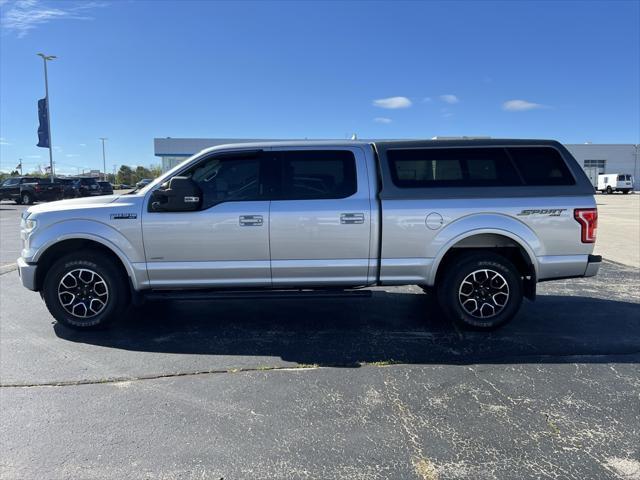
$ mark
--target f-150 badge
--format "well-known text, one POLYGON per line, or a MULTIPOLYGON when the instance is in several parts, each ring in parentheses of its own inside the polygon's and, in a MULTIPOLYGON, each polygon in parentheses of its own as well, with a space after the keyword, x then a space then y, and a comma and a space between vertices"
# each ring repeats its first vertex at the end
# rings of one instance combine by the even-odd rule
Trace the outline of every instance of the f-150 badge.
POLYGON ((119 213, 117 214, 111 214, 110 217, 113 220, 132 219, 136 219, 138 214, 134 213, 119 213))

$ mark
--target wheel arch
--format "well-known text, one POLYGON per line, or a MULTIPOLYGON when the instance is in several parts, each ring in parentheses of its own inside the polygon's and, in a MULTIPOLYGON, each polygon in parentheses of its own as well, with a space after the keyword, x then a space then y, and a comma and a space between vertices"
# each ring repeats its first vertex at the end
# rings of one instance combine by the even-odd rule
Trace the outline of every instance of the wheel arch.
POLYGON ((136 277, 133 268, 124 254, 114 245, 102 238, 87 234, 83 234, 72 238, 61 239, 47 246, 38 256, 35 282, 37 291, 41 290, 46 276, 48 272, 55 260, 68 253, 83 250, 92 251, 101 253, 112 259, 125 276, 134 285, 136 281, 136 277))
POLYGON ((538 267, 536 251, 541 248, 541 244, 533 232, 519 222, 513 221, 517 225, 517 229, 491 228, 473 228, 448 237, 442 244, 434 260, 428 280, 428 285, 437 285, 441 275, 447 264, 455 259, 457 255, 474 251, 491 251, 507 258, 513 263, 524 278, 524 290, 525 296, 531 299, 535 298, 536 283, 538 275, 538 267), (515 234, 513 230, 522 230, 515 234))

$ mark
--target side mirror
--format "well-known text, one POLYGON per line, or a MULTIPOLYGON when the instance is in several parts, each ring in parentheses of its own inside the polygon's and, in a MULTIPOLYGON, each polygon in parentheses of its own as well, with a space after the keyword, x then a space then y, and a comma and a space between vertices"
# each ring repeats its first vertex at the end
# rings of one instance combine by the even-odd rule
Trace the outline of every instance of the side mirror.
POLYGON ((202 197, 201 190, 191 178, 177 176, 170 179, 167 187, 155 190, 152 195, 150 209, 153 211, 168 211, 173 212, 194 211, 199 209, 202 203, 202 197))

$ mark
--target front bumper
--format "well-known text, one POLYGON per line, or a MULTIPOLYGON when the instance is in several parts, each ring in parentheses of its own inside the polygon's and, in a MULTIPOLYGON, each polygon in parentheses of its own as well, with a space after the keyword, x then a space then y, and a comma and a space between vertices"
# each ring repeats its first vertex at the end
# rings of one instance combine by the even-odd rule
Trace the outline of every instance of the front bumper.
POLYGON ((602 262, 602 256, 598 255, 588 255, 588 261, 584 276, 587 277, 591 277, 597 275, 599 269, 602 262))
POLYGON ((22 257, 17 259, 18 271, 19 276, 24 287, 30 290, 36 291, 36 273, 37 265, 27 263, 22 257))

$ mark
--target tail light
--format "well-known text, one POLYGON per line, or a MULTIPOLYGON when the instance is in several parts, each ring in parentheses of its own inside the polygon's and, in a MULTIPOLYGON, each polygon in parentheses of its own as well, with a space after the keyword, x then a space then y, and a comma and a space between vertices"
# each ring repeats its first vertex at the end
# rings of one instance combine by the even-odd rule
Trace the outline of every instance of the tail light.
POLYGON ((585 209, 574 209, 574 218, 581 226, 581 239, 582 243, 595 243, 596 239, 597 225, 597 220, 598 216, 597 212, 597 208, 589 208, 585 209))

